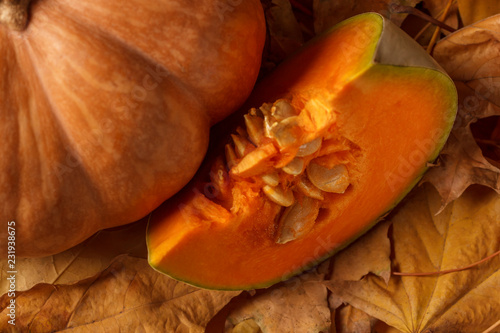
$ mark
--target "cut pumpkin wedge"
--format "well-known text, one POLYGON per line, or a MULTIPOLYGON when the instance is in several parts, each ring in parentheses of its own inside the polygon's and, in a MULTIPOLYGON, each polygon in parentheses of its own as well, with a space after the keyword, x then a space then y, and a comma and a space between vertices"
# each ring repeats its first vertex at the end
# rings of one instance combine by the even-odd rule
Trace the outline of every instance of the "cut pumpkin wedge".
POLYGON ((422 48, 397 27, 378 14, 366 13, 346 20, 311 42, 283 63, 257 85, 244 110, 219 126, 214 132, 226 132, 213 146, 198 174, 184 190, 152 213, 147 236, 150 263, 154 268, 175 278, 201 287, 219 289, 249 289, 269 286, 309 268, 340 250, 366 231, 397 204, 419 180, 431 162, 436 158, 451 129, 457 109, 457 96, 454 83, 422 48))

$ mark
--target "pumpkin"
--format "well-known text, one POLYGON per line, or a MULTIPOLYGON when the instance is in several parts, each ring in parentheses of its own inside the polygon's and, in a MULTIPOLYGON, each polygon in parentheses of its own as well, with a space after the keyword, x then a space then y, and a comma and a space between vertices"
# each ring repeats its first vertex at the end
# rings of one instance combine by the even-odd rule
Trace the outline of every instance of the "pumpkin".
MULTIPOLYGON (((210 127, 237 109, 249 95, 258 75, 265 36, 265 24, 263 10, 258 0, 232 0, 80 1, 60 0, 8 1, 0 1, 0 202, 0 220, 16 222, 16 254, 20 257, 42 256, 57 253, 83 241, 98 230, 125 224, 140 219, 183 187, 192 177, 201 163, 208 145, 210 127)), ((6 248, 6 227, 0 231, 0 247, 6 248)))
POLYGON ((231 133, 212 146, 205 162, 189 186, 152 213, 147 236, 150 263, 154 268, 175 278, 201 287, 219 289, 249 289, 265 287, 288 278, 320 262, 348 244, 367 230, 396 205, 419 180, 429 165, 437 156, 451 129, 457 109, 457 93, 453 82, 425 51, 400 29, 378 14, 368 13, 348 19, 308 44, 259 83, 237 118, 232 116, 215 133, 229 128, 231 133))

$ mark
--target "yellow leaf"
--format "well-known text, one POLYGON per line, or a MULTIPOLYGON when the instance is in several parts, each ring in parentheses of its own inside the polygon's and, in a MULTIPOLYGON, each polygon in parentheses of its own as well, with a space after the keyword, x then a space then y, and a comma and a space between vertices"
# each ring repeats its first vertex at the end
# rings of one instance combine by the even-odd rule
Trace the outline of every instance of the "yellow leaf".
MULTIPOLYGON (((418 277, 413 276, 391 277, 388 285, 379 277, 370 275, 360 281, 334 281, 326 282, 333 295, 340 302, 346 302, 374 317, 379 319, 404 332, 482 332, 495 323, 500 317, 500 257, 496 257, 468 270, 434 276, 418 277)), ((434 272, 464 267, 500 250, 500 196, 489 189, 477 186, 469 188, 463 195, 451 204, 439 215, 435 215, 440 206, 439 194, 430 186, 418 188, 391 218, 393 225, 394 270, 406 272, 434 272)))
POLYGON ((464 25, 469 25, 473 23, 494 15, 500 13, 500 2, 497 0, 458 0, 458 4, 461 17, 464 25))
POLYGON ((345 250, 338 253, 331 259, 332 263, 332 280, 359 280, 366 275, 370 273, 380 276, 388 283, 391 271, 390 252, 391 248, 389 239, 387 235, 390 226, 390 222, 385 221, 377 224, 371 231, 364 235, 357 241, 352 244, 345 250))
POLYGON ((10 310, 8 306, 11 298, 5 295, 0 298, 0 332, 50 332, 61 330, 69 332, 204 332, 207 323, 229 300, 240 293, 236 291, 231 292, 213 291, 199 289, 174 280, 153 270, 145 259, 131 257, 124 255, 117 257, 106 270, 90 278, 71 285, 61 285, 39 284, 27 291, 15 293, 15 326, 8 323, 10 310))

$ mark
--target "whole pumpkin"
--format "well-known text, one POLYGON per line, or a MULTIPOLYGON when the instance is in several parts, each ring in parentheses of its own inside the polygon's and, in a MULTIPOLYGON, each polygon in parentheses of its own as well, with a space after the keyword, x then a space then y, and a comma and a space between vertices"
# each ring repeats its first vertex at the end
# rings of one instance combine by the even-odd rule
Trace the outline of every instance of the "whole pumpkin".
POLYGON ((140 219, 184 186, 197 170, 206 152, 210 126, 233 112, 248 96, 257 78, 265 36, 265 24, 260 0, 157 0, 153 1, 49 0, 26 1, 0 0, 0 222, 0 248, 6 249, 8 222, 15 221, 16 255, 20 257, 42 256, 57 253, 81 242, 100 229, 122 225, 140 219))

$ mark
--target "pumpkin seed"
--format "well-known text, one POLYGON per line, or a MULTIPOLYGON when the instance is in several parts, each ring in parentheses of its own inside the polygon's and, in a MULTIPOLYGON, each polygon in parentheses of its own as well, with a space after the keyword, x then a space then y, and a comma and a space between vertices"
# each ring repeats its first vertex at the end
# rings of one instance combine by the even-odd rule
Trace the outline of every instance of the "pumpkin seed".
POLYGON ((322 144, 322 138, 319 137, 311 141, 300 146, 296 156, 301 157, 308 156, 313 154, 319 150, 322 144))
POLYGON ((320 165, 313 162, 314 163, 310 163, 306 169, 307 175, 310 181, 318 188, 323 191, 331 193, 344 193, 347 188, 350 184, 349 174, 347 168, 344 164, 339 164, 330 169, 324 167, 320 165))
POLYGON ((261 176, 261 178, 264 182, 266 184, 273 187, 279 185, 279 176, 276 174, 278 173, 272 173, 261 176))
POLYGON ((250 115, 251 114, 245 114, 244 116, 246 128, 247 130, 248 136, 252 143, 257 146, 261 144, 264 136, 264 128, 263 119, 259 117, 250 115))
POLYGON ((291 162, 286 165, 287 166, 282 167, 282 170, 288 174, 293 175, 298 175, 302 173, 304 166, 304 162, 302 159, 298 158, 294 158, 291 162))
POLYGON ((324 200, 323 192, 312 184, 308 178, 305 175, 301 177, 297 183, 297 189, 305 195, 311 198, 313 198, 319 200, 324 200))
POLYGON ((297 113, 294 107, 286 100, 277 100, 274 105, 263 105, 260 109, 264 116, 264 136, 275 139, 281 147, 283 147, 295 143, 297 139, 294 133, 298 126, 298 121, 297 113))
POLYGON ((226 144, 225 149, 225 155, 227 164, 229 169, 233 168, 237 163, 238 157, 237 157, 233 147, 231 144, 226 144))
POLYGON ((285 147, 290 146, 296 144, 297 140, 298 140, 297 136, 299 127, 298 118, 297 116, 293 116, 288 118, 284 119, 279 122, 274 123, 268 127, 266 123, 265 131, 265 135, 276 140, 280 147, 285 147))
POLYGON ((284 191, 283 188, 266 185, 263 187, 263 191, 268 198, 275 203, 281 206, 287 207, 291 206, 294 202, 294 198, 293 193, 291 190, 284 191))
POLYGON ((298 115, 295 109, 288 101, 281 99, 277 101, 276 101, 272 107, 271 109, 271 113, 277 121, 280 121, 287 118, 298 115))
POLYGON ((268 143, 253 150, 247 153, 231 171, 234 174, 243 177, 248 177, 255 176, 262 173, 267 171, 271 163, 269 162, 270 158, 276 155, 277 151, 273 143, 268 143))
POLYGON ((250 145, 252 148, 256 148, 248 140, 240 135, 236 135, 232 134, 231 136, 233 141, 235 145, 235 151, 238 158, 242 158, 245 154, 246 148, 250 145))
POLYGON ((305 196, 302 201, 294 203, 294 204, 286 209, 280 219, 279 226, 279 235, 276 242, 279 244, 284 244, 300 237, 310 232, 314 225, 319 213, 320 203, 319 201, 305 196))

